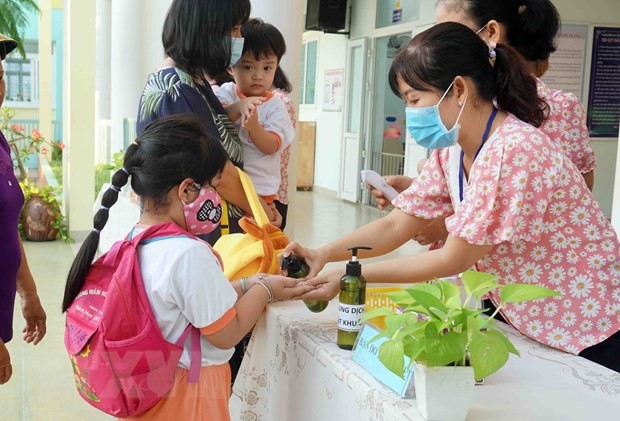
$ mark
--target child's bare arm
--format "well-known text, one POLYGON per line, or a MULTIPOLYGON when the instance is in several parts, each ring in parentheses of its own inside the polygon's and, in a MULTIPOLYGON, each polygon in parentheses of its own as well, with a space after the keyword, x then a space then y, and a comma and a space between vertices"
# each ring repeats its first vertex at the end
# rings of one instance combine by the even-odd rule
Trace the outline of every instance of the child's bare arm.
POLYGON ((258 119, 258 110, 255 108, 250 114, 250 115, 243 123, 243 127, 247 129, 252 141, 261 152, 266 155, 271 155, 277 153, 281 144, 281 140, 275 134, 265 130, 261 125, 258 119))

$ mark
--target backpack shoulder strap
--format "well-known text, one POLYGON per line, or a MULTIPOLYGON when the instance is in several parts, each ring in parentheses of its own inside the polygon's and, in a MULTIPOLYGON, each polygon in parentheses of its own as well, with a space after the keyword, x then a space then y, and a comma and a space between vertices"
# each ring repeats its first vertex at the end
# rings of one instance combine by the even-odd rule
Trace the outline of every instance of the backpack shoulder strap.
POLYGON ((183 347, 183 346, 187 338, 191 333, 190 364, 188 383, 197 383, 200 375, 200 370, 202 361, 201 342, 201 337, 200 330, 192 325, 190 323, 175 343, 178 346, 183 347))

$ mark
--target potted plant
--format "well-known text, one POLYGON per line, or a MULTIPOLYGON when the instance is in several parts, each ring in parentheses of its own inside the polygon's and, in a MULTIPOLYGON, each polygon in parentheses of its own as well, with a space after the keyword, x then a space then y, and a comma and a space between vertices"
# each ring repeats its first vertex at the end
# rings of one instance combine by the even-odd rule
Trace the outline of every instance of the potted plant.
POLYGON ((21 124, 14 122, 15 111, 4 107, 0 112, 0 128, 5 135, 12 152, 16 174, 20 182, 20 186, 24 195, 24 205, 19 221, 19 228, 22 238, 33 241, 47 241, 54 240, 59 236, 66 242, 73 242, 68 232, 68 228, 65 223, 57 196, 61 189, 50 186, 39 186, 28 181, 28 170, 23 162, 32 154, 38 157, 39 153, 46 154, 51 151, 52 159, 54 166, 54 174, 59 176, 62 172, 62 151, 64 147, 64 143, 46 140, 37 129, 33 129, 29 134, 21 124))
POLYGON ((464 298, 459 285, 443 280, 435 280, 429 283, 416 284, 402 291, 387 294, 398 307, 397 311, 385 307, 370 311, 362 319, 367 320, 384 315, 386 328, 373 339, 388 338, 379 347, 378 355, 380 360, 389 370, 402 377, 405 370, 405 355, 413 366, 417 405, 425 419, 464 420, 471 404, 475 379, 482 379, 494 373, 506 364, 510 354, 520 355, 517 350, 492 317, 502 308, 508 304, 562 295, 557 292, 541 286, 525 284, 499 285, 497 276, 475 271, 466 271, 461 278, 464 290, 464 298), (501 299, 496 312, 491 315, 485 315, 486 309, 481 309, 471 303, 478 303, 481 297, 493 290, 499 290, 501 299))
POLYGON ((39 186, 29 184, 27 180, 19 182, 24 195, 24 206, 20 215, 19 224, 20 233, 24 239, 35 241, 49 241, 54 240, 59 236, 66 242, 72 242, 67 225, 66 226, 56 195, 58 190, 50 186, 39 186))

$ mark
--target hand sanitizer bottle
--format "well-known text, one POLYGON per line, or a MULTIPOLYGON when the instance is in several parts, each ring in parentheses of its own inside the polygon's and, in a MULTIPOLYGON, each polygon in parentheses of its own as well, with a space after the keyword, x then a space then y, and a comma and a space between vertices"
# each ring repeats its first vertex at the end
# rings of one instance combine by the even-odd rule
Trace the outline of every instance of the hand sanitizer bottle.
POLYGON ((364 312, 365 306, 366 280, 361 274, 361 265, 357 259, 357 251, 360 249, 371 250, 371 248, 365 247, 351 247, 352 257, 346 267, 346 273, 340 280, 339 309, 337 339, 337 345, 343 349, 351 350, 353 347, 361 328, 360 324, 360 320, 364 312))

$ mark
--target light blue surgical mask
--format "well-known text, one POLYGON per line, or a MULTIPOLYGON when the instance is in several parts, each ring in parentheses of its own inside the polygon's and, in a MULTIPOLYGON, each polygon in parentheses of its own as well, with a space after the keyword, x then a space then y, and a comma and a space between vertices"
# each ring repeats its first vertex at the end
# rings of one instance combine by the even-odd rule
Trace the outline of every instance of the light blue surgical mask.
POLYGON ((244 38, 231 37, 231 54, 230 65, 231 67, 237 64, 237 62, 241 59, 243 52, 244 42, 244 38))
POLYGON ((458 123, 468 98, 466 98, 454 125, 449 131, 445 126, 440 116, 439 105, 443 100, 451 88, 454 81, 448 88, 436 105, 429 107, 418 108, 406 107, 406 119, 407 129, 417 144, 428 149, 434 149, 445 148, 453 146, 457 143, 460 126, 458 123))

